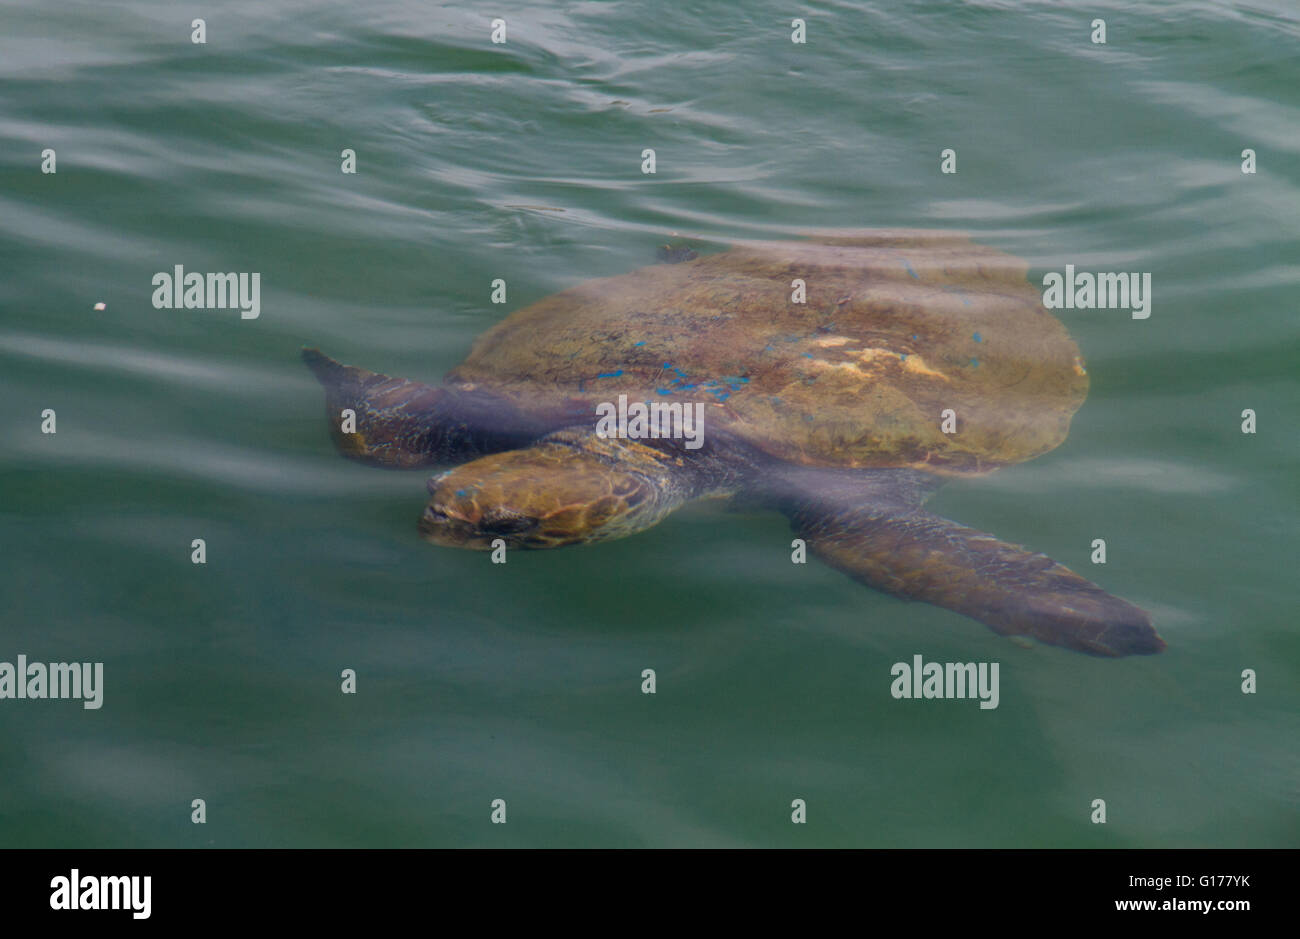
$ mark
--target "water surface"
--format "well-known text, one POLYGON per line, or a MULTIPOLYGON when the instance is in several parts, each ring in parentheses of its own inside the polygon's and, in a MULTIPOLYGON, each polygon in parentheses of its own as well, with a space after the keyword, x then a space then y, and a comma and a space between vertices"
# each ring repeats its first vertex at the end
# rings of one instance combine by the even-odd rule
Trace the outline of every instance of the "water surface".
POLYGON ((235 2, 207 10, 207 44, 190 43, 192 11, 154 0, 112 4, 18 0, 0 9, 0 597, 0 659, 103 661, 105 706, 91 712, 70 701, 0 701, 0 844, 18 846, 1295 846, 1297 823, 1296 463, 1300 173, 1300 20, 1292 3, 874 3, 783 4, 513 3, 508 11, 412 2, 235 2), (1158 657, 1109 661, 1007 641, 957 614, 872 593, 823 565, 792 566, 783 518, 697 504, 634 539, 489 563, 485 555, 432 548, 416 538, 424 475, 383 472, 337 459, 326 434, 319 390, 296 356, 303 343, 385 373, 436 381, 489 325, 554 290, 643 266, 674 232, 715 239, 782 237, 799 228, 955 227, 1030 261, 1033 279, 1064 266, 1153 274, 1151 319, 1116 311, 1059 311, 1088 361, 1092 390, 1063 446, 1033 462, 947 487, 931 505, 942 514, 1045 552, 1151 612, 1170 649, 1158 657), (892 700, 889 667, 918 653, 933 661, 1000 661, 1001 706, 892 700), (151 277, 174 267, 262 273, 261 315, 153 308, 151 277), (339 694, 341 669, 357 670, 359 694, 339 694), (509 303, 488 302, 493 278, 509 280, 509 303), (508 17, 508 43, 488 41, 495 15, 508 17), (794 14, 807 19, 808 44, 789 42, 794 14), (488 822, 494 798, 508 800, 508 825, 488 822), (191 539, 207 540, 207 565, 190 564, 191 539), (642 669, 657 670, 658 694, 640 694, 642 669), (807 800, 808 824, 790 824, 792 799, 807 800), (207 800, 207 825, 190 824, 192 799, 207 800), (1242 669, 1257 670, 1259 693, 1241 694, 1242 669), (939 173, 942 149, 957 151, 958 173, 939 173), (1105 567, 1088 562, 1097 537, 1109 545, 1105 567), (1088 41, 1095 17, 1107 20, 1107 44, 1088 41), (342 149, 356 150, 358 173, 340 173, 342 149), (39 433, 45 408, 57 411, 57 435, 39 433), (1107 800, 1107 825, 1088 821, 1096 798, 1107 800), (656 149, 657 174, 639 172, 644 148, 656 149), (1257 413, 1258 434, 1241 434, 1242 410, 1257 413), (44 149, 57 151, 57 173, 39 172, 44 149), (1240 172, 1245 148, 1257 151, 1258 173, 1240 172))

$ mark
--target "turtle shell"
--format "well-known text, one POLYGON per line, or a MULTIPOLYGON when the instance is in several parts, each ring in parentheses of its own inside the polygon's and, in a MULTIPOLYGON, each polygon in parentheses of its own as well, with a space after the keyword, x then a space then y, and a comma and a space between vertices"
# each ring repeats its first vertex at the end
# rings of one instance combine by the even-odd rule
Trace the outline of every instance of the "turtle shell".
POLYGON ((1089 385, 1078 348, 1026 279, 1026 263, 954 232, 888 231, 819 233, 802 240, 738 243, 723 252, 583 283, 517 311, 480 338, 466 361, 447 376, 451 384, 487 386, 523 407, 540 411, 563 406, 575 414, 626 394, 629 401, 705 403, 704 428, 723 428, 774 457, 802 465, 837 467, 912 467, 945 474, 977 473, 1029 459, 1060 445, 1089 385))

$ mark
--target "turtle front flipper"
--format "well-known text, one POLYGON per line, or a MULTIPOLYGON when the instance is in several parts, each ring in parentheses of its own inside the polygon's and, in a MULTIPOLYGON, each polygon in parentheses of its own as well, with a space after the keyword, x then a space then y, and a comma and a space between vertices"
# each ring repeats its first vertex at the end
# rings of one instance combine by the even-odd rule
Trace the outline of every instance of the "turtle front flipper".
POLYGON ((432 386, 405 379, 395 378, 338 362, 315 349, 305 348, 301 355, 324 388, 331 435, 339 452, 346 456, 384 467, 408 468, 465 461, 481 455, 520 446, 544 432, 545 428, 499 397, 485 391, 432 386))
POLYGON ((794 527, 815 555, 862 583, 888 593, 937 605, 976 619, 1003 635, 1023 635, 1101 657, 1159 653, 1165 646, 1144 611, 1112 595, 1049 558, 916 508, 867 506, 846 509, 808 500, 790 513, 794 527))
POLYGON ((315 349, 305 348, 302 352, 303 359, 325 389, 327 413, 333 441, 341 454, 367 463, 398 468, 417 467, 438 462, 437 415, 445 391, 421 383, 391 377, 340 363, 315 349))

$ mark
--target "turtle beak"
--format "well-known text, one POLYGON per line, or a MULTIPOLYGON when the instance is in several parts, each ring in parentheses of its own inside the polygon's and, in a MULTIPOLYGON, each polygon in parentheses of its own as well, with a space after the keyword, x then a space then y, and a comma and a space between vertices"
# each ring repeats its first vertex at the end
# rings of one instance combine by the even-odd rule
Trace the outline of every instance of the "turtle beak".
POLYGON ((424 510, 420 522, 420 527, 422 531, 433 530, 438 526, 450 523, 453 520, 443 511, 436 508, 432 505, 427 505, 424 510))
POLYGON ((448 512, 442 507, 432 502, 425 507, 418 525, 421 536, 431 542, 443 545, 461 547, 489 547, 475 543, 478 528, 473 522, 459 515, 448 512))
POLYGON ((427 485, 431 497, 420 518, 419 529, 425 539, 436 544, 482 550, 491 550, 500 538, 510 547, 522 547, 527 535, 539 527, 538 519, 500 505, 479 506, 476 488, 457 489, 442 485, 445 473, 429 479, 427 485))
POLYGON ((444 472, 427 478, 426 487, 431 499, 424 510, 418 524, 421 535, 427 540, 434 543, 455 546, 472 546, 470 542, 474 534, 474 518, 456 510, 438 497, 439 484, 448 473, 444 472))

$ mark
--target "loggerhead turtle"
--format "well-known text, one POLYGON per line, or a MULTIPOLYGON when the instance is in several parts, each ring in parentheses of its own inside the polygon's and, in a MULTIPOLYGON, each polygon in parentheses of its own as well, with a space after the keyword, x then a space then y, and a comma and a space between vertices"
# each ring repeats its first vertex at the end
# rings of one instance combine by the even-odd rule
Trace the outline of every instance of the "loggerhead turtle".
POLYGON ((390 467, 454 466, 427 481, 431 497, 418 526, 427 541, 461 547, 544 548, 623 537, 653 525, 688 500, 725 495, 783 512, 814 555, 872 588, 945 607, 981 621, 998 633, 1022 635, 1105 657, 1154 653, 1165 648, 1145 613, 1050 559, 924 511, 923 503, 948 478, 982 474, 1044 454, 1062 442, 1089 386, 1079 352, 1063 325, 1044 308, 1022 261, 951 232, 886 230, 814 234, 803 240, 738 243, 712 256, 664 247, 660 264, 573 287, 519 310, 488 331, 438 387, 342 365, 310 348, 303 356, 324 386, 335 445, 347 456, 390 467), (635 403, 684 403, 704 414, 701 439, 612 435, 595 416, 623 396, 635 403), (345 408, 355 412, 355 431, 344 433, 339 419, 345 408))

